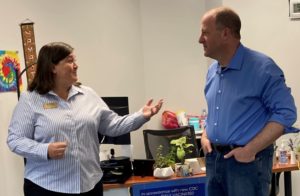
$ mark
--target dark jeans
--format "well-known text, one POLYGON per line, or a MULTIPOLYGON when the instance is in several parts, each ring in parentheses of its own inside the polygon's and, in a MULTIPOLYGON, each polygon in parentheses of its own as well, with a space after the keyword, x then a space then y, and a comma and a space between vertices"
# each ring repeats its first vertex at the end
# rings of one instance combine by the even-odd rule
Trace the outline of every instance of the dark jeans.
POLYGON ((60 193, 47 190, 39 186, 27 179, 25 179, 24 182, 24 196, 80 196, 103 196, 103 186, 102 181, 99 181, 91 191, 85 193, 75 194, 60 193))
POLYGON ((255 161, 248 163, 241 163, 236 161, 234 157, 227 159, 223 158, 224 154, 229 152, 218 152, 214 151, 206 155, 206 164, 207 188, 209 196, 269 196, 269 187, 271 182, 272 174, 272 168, 273 146, 269 146, 257 154, 255 161))

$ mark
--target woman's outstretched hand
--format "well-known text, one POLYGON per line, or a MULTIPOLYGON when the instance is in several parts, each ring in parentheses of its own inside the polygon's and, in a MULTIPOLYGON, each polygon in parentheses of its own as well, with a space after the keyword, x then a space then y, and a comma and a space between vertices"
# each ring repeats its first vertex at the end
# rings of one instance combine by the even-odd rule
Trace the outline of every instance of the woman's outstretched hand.
POLYGON ((153 99, 150 99, 147 103, 142 109, 143 114, 145 118, 150 118, 154 115, 158 113, 162 106, 163 102, 163 100, 162 99, 158 101, 159 102, 155 105, 152 105, 153 101, 153 99))

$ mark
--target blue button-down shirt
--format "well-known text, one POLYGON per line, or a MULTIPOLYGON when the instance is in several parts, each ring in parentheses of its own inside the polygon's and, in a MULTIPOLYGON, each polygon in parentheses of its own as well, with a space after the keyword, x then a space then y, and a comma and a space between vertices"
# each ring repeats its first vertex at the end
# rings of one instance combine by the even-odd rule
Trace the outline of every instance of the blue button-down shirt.
POLYGON ((286 132, 291 131, 291 127, 296 120, 296 109, 293 97, 292 97, 290 88, 286 86, 283 72, 276 64, 273 60, 261 53, 248 49, 241 44, 227 67, 222 70, 218 62, 214 62, 210 67, 208 71, 205 89, 205 95, 208 106, 208 115, 206 129, 208 137, 212 143, 246 145, 251 139, 257 135, 268 122, 278 122, 284 126, 286 132))
POLYGON ((111 111, 103 101, 92 89, 83 86, 79 87, 72 86, 67 101, 60 99, 53 91, 41 96, 36 92, 23 92, 12 116, 7 141, 9 148, 14 152, 26 158, 27 162, 25 168, 25 177, 40 186, 52 191, 67 193, 75 193, 86 192, 92 189, 102 176, 99 157, 99 143, 97 131, 104 135, 115 136, 127 133, 138 128, 148 120, 143 117, 142 111, 124 117, 120 117, 115 113, 111 111), (49 143, 57 141, 67 141, 68 145, 65 154, 64 158, 55 160, 47 158, 47 152, 49 143))

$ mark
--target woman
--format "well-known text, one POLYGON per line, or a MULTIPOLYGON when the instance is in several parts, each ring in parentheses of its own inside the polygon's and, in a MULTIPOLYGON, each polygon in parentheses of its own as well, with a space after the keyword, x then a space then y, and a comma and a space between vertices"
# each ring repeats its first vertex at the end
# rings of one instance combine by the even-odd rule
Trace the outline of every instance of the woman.
POLYGON ((102 195, 102 184, 100 180, 103 174, 100 167, 98 131, 101 135, 118 136, 137 129, 150 119, 153 115, 157 114, 163 104, 161 99, 154 107, 151 100, 138 112, 122 117, 111 111, 95 91, 88 87, 77 84, 77 71, 78 67, 73 49, 70 45, 60 42, 55 42, 43 46, 39 52, 35 76, 27 91, 22 94, 13 114, 9 127, 9 132, 7 140, 7 144, 11 150, 21 156, 26 158, 24 188, 24 192, 25 196, 41 196, 78 195, 97 196, 102 195))

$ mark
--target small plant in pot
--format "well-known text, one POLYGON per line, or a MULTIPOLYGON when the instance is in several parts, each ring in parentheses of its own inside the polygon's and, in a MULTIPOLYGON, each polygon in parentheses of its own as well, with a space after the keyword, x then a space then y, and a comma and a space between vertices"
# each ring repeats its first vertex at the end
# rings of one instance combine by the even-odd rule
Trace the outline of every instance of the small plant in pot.
POLYGON ((175 163, 174 158, 174 156, 170 153, 163 155, 163 146, 161 145, 159 145, 157 149, 154 166, 153 176, 159 178, 166 178, 171 177, 174 173, 173 168, 175 163))
POLYGON ((181 138, 171 140, 170 144, 172 145, 170 154, 176 154, 176 157, 179 162, 180 163, 177 163, 175 167, 175 171, 177 176, 189 176, 190 174, 189 168, 188 165, 185 165, 185 159, 187 154, 192 153, 191 147, 195 146, 192 144, 187 143, 187 139, 186 136, 179 137, 181 138))
POLYGON ((289 138, 288 143, 288 145, 290 149, 290 162, 291 164, 295 164, 297 159, 299 162, 300 160, 300 142, 299 133, 292 138, 289 138))
POLYGON ((181 138, 171 140, 170 144, 173 145, 171 155, 175 151, 177 159, 181 162, 180 163, 184 164, 185 158, 187 154, 192 153, 191 147, 195 146, 193 144, 189 144, 188 145, 186 136, 179 137, 181 138))

